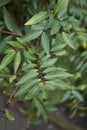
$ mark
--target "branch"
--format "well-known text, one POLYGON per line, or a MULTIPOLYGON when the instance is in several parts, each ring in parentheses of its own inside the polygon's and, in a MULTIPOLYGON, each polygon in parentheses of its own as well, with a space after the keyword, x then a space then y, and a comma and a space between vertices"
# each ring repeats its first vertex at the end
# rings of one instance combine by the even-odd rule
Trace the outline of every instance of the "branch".
POLYGON ((22 37, 23 35, 15 33, 15 32, 6 31, 0 30, 0 33, 8 34, 9 35, 13 35, 18 37, 22 37))
POLYGON ((16 86, 14 90, 11 95, 6 104, 7 104, 7 105, 11 103, 11 101, 13 98, 16 92, 19 87, 20 86, 16 86))

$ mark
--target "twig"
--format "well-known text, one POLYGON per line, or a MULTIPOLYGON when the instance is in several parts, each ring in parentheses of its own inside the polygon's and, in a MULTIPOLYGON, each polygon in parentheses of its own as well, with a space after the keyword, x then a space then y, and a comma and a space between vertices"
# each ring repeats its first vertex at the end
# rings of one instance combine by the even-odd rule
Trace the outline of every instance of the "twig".
POLYGON ((19 87, 20 86, 16 86, 10 97, 7 102, 7 104, 10 104, 12 99, 13 99, 14 96, 16 92, 19 87))
POLYGON ((22 37, 22 35, 20 34, 16 34, 18 33, 8 31, 0 30, 0 33, 8 34, 9 35, 13 35, 18 37, 22 37))
POLYGON ((50 17, 50 15, 51 11, 47 2, 46 0, 45 3, 45 4, 48 11, 50 17))

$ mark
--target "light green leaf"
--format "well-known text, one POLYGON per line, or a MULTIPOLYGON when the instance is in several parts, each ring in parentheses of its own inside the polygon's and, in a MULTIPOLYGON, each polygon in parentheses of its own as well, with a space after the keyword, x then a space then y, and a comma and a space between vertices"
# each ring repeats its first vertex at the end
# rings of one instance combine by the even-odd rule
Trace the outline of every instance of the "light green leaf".
POLYGON ((37 25, 33 25, 31 26, 32 30, 43 30, 44 28, 45 27, 41 24, 35 24, 37 25))
POLYGON ((28 72, 30 73, 25 74, 19 81, 17 84, 17 85, 22 84, 23 84, 30 79, 35 78, 38 74, 36 69, 33 69, 28 72))
POLYGON ((35 31, 32 30, 24 36, 21 41, 22 42, 28 42, 37 38, 41 35, 42 31, 43 30, 37 31, 33 30, 35 31))
POLYGON ((46 89, 54 91, 56 88, 56 87, 50 84, 46 84, 45 87, 46 89))
POLYGON ((71 39, 69 35, 70 34, 68 34, 64 32, 62 32, 62 36, 65 42, 73 49, 75 48, 71 39))
POLYGON ((11 48, 10 48, 6 49, 7 50, 3 53, 5 54, 9 54, 8 53, 10 54, 14 52, 15 52, 15 50, 11 48))
POLYGON ((40 90, 39 85, 35 85, 32 89, 30 89, 26 97, 24 98, 27 100, 29 100, 33 98, 38 94, 39 90, 40 90))
POLYGON ((16 75, 12 75, 9 79, 9 83, 11 83, 16 79, 16 75))
POLYGON ((13 121, 14 120, 14 116, 12 112, 7 109, 4 111, 6 112, 6 116, 9 120, 13 121))
POLYGON ((55 52, 61 50, 65 47, 66 47, 66 44, 62 44, 61 42, 61 44, 53 46, 51 50, 51 51, 55 52))
POLYGON ((42 101, 37 97, 34 99, 36 106, 42 114, 45 120, 47 119, 47 114, 48 116, 47 111, 45 105, 43 103, 43 101, 42 101))
POLYGON ((15 56, 14 63, 14 72, 16 73, 18 69, 21 62, 21 53, 19 52, 17 52, 15 56))
POLYGON ((53 79, 57 78, 61 79, 69 77, 72 77, 73 75, 66 72, 60 72, 52 74, 48 74, 44 77, 47 79, 53 79))
POLYGON ((32 63, 26 64, 28 63, 24 63, 22 69, 22 71, 26 71, 27 69, 27 71, 34 68, 35 66, 36 68, 36 64, 32 63))
POLYGON ((58 0, 58 1, 54 9, 54 15, 58 14, 58 18, 59 18, 65 14, 66 13, 69 0, 58 0))
POLYGON ((43 20, 47 18, 48 17, 48 13, 46 11, 42 11, 38 13, 33 16, 29 21, 24 24, 27 25, 31 25, 39 23, 43 20))
POLYGON ((54 63, 58 60, 55 58, 54 59, 50 59, 46 61, 41 64, 41 68, 52 66, 54 64, 56 64, 54 63))
POLYGON ((60 99, 60 103, 64 102, 68 99, 69 99, 71 93, 72 92, 69 91, 65 92, 61 100, 60 99))
POLYGON ((23 47, 19 42, 15 41, 8 41, 7 43, 13 47, 18 48, 19 49, 23 47))
POLYGON ((54 72, 58 70, 58 68, 54 67, 49 67, 43 70, 44 73, 54 72))
POLYGON ((77 91, 72 91, 72 93, 79 101, 83 102, 84 100, 82 95, 77 91))
POLYGON ((55 52, 56 56, 62 56, 66 54, 66 50, 62 50, 58 52, 55 52))
POLYGON ((44 32, 43 32, 41 37, 41 41, 43 48, 47 54, 49 54, 50 46, 50 41, 46 33, 44 32))
POLYGON ((7 66, 13 59, 15 55, 15 52, 14 52, 10 54, 7 54, 2 61, 0 66, 0 70, 7 66))
POLYGON ((24 94, 29 91, 30 91, 30 88, 35 85, 39 83, 37 82, 40 82, 40 79, 33 79, 35 80, 30 80, 30 82, 24 84, 24 86, 21 86, 21 87, 16 94, 16 96, 20 96, 24 94))

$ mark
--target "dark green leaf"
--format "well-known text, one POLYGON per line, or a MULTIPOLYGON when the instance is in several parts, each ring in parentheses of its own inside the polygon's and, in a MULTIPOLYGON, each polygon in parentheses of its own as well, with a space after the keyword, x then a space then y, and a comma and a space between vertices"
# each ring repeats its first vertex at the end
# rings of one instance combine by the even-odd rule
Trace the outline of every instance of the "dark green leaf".
POLYGON ((0 7, 6 5, 7 4, 12 0, 0 0, 0 7))
POLYGON ((14 31, 14 22, 10 14, 4 6, 3 10, 4 16, 4 20, 6 25, 8 29, 8 30, 13 31, 14 31))

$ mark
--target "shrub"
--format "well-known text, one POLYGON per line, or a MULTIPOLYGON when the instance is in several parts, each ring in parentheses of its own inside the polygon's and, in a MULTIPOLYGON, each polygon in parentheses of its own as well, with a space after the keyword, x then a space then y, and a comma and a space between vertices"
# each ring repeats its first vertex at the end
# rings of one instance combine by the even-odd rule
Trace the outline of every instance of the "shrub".
MULTIPOLYGON (((84 70, 86 63, 83 68, 83 61, 80 62, 81 59, 78 54, 82 52, 77 50, 82 46, 86 46, 87 41, 86 34, 86 29, 87 25, 86 24, 87 18, 84 20, 83 14, 83 8, 81 11, 81 20, 79 14, 76 10, 80 10, 78 5, 84 7, 84 17, 86 14, 86 0, 80 1, 76 0, 76 4, 74 0, 70 1, 68 0, 35 0, 2 0, 0 3, 0 12, 1 10, 0 17, 1 17, 0 24, 0 63, 1 61, 0 68, 0 85, 1 93, 8 98, 4 106, 4 110, 6 115, 10 120, 14 119, 11 112, 10 113, 9 108, 14 101, 16 103, 22 101, 25 105, 25 112, 21 107, 20 110, 21 112, 30 116, 31 121, 43 114, 43 116, 46 121, 47 117, 47 111, 55 110, 54 104, 65 101, 68 99, 75 100, 77 104, 84 101, 83 95, 79 92, 81 91, 81 86, 77 85, 77 79, 81 76, 82 72, 79 70, 84 70), (84 21, 84 26, 82 23, 84 21)), ((82 59, 84 56, 84 61, 87 51, 83 51, 81 55, 82 59)), ((73 110, 77 111, 77 107, 73 110)), ((2 117, 4 119, 4 113, 2 117)), ((85 87, 84 91, 87 87, 85 87)))

